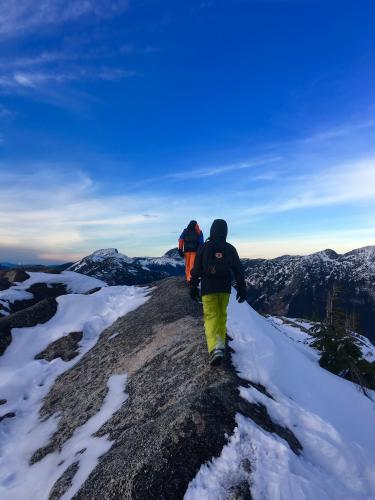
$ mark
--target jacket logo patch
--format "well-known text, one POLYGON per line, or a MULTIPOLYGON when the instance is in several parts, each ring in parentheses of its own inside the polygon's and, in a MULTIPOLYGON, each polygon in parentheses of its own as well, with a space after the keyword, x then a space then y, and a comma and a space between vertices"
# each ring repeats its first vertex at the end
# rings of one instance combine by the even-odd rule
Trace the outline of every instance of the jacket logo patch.
POLYGON ((223 256, 224 255, 220 252, 216 252, 215 255, 215 256, 217 259, 221 259, 223 256))

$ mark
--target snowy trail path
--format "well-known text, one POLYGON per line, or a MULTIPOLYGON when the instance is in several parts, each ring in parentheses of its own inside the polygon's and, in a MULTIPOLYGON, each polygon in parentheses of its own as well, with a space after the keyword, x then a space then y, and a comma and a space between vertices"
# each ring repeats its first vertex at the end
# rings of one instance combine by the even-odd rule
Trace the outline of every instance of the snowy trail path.
POLYGON ((8 500, 30 500, 30 492, 39 500, 48 499, 50 489, 69 466, 79 462, 80 468, 69 493, 63 498, 70 498, 79 488, 97 464, 98 457, 110 448, 112 443, 106 439, 91 436, 104 424, 126 399, 125 388, 126 374, 113 374, 107 382, 108 392, 100 411, 79 428, 61 450, 48 455, 31 467, 29 461, 36 450, 46 445, 57 428, 59 417, 55 416, 41 421, 39 414, 43 399, 48 393, 58 376, 80 361, 83 355, 94 346, 103 330, 112 324, 120 317, 142 305, 148 300, 149 289, 125 286, 105 287, 91 295, 69 294, 57 298, 58 306, 56 314, 46 323, 29 328, 12 329, 13 341, 0 359, 0 399, 6 399, 6 404, 0 406, 2 415, 13 411, 16 417, 3 420, 0 424, 0 498, 8 500), (43 351, 49 344, 71 332, 83 332, 83 337, 79 344, 79 355, 68 363, 59 358, 50 361, 35 359, 35 355, 43 351))
POLYGON ((241 395, 250 402, 264 405, 275 422, 290 429, 304 446, 300 457, 294 454, 287 443, 277 435, 265 431, 248 418, 237 415, 238 428, 218 459, 213 460, 212 464, 204 465, 190 485, 184 499, 206 500, 224 499, 229 486, 235 481, 248 480, 251 484, 251 492, 255 500, 373 500, 375 496, 375 403, 359 392, 355 385, 332 374, 319 366, 317 353, 308 346, 298 342, 267 321, 246 304, 237 304, 232 293, 228 314, 228 331, 233 340, 230 344, 235 352, 232 356, 234 366, 242 378, 262 384, 274 399, 268 397, 254 388, 241 388, 241 395), (251 473, 244 470, 241 464, 245 458, 251 461, 251 473))

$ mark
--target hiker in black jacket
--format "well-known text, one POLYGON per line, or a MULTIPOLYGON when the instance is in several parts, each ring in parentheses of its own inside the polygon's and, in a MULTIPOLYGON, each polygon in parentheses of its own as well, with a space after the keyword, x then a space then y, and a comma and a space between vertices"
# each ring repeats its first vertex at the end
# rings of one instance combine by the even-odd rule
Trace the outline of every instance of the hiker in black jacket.
POLYGON ((226 339, 227 310, 233 278, 236 282, 237 294, 236 298, 240 302, 244 302, 246 298, 246 287, 242 265, 235 247, 226 242, 228 229, 226 221, 221 219, 215 219, 211 227, 210 237, 198 251, 191 274, 190 287, 190 294, 193 300, 197 300, 199 296, 198 284, 201 280, 201 292, 203 305, 205 330, 211 365, 215 366, 221 363, 224 354, 226 339))

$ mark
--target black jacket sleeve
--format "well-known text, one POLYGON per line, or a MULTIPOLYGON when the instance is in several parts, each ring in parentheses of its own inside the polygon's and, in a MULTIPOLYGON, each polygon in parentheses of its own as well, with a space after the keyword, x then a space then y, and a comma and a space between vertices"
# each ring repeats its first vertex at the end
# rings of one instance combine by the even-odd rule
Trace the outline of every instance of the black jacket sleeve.
POLYGON ((233 258, 232 269, 237 286, 246 286, 245 283, 245 279, 243 267, 237 252, 236 248, 232 246, 233 252, 232 257, 233 255, 233 258))
POLYGON ((201 276, 202 278, 203 258, 203 252, 204 246, 201 246, 198 250, 195 260, 193 268, 191 272, 191 276, 190 283, 191 286, 198 286, 200 281, 201 276))

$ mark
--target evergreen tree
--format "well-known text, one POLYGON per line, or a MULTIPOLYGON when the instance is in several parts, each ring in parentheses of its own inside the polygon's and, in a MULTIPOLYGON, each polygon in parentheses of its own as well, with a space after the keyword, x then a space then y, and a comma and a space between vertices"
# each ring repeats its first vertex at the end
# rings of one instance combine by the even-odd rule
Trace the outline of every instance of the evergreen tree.
POLYGON ((312 329, 312 333, 315 338, 312 346, 318 349, 321 353, 319 364, 324 368, 359 385, 365 394, 367 394, 366 388, 375 389, 375 362, 371 363, 363 359, 362 352, 354 332, 356 325, 356 319, 354 313, 348 313, 343 306, 343 289, 340 284, 335 283, 327 299, 327 311, 325 320, 319 325, 317 325, 312 329))

